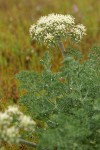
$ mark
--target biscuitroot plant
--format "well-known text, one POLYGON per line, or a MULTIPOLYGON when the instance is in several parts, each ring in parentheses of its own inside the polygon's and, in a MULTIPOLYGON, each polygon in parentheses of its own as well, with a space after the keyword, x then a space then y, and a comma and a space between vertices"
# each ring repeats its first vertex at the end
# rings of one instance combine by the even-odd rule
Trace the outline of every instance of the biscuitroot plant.
POLYGON ((69 15, 51 14, 50 15, 42 17, 38 20, 36 24, 32 25, 30 29, 30 34, 32 39, 42 44, 45 44, 49 47, 59 47, 62 53, 64 60, 62 66, 58 72, 52 72, 51 67, 51 58, 49 52, 46 52, 44 59, 40 61, 43 66, 43 72, 39 73, 32 71, 23 71, 17 75, 17 79, 20 80, 20 89, 24 90, 24 94, 20 98, 20 104, 27 108, 27 113, 37 122, 35 131, 36 133, 37 144, 36 147, 37 150, 99 150, 100 148, 100 100, 99 96, 100 87, 99 83, 100 79, 100 69, 99 67, 100 47, 94 47, 94 51, 89 54, 89 58, 85 63, 80 63, 80 61, 82 54, 75 50, 75 52, 72 48, 68 48, 67 55, 63 43, 68 37, 72 41, 79 42, 85 34, 86 30, 83 25, 75 25, 73 17, 69 15), (73 58, 77 56, 77 60, 73 58))
POLYGON ((33 133, 35 128, 35 123, 36 125, 35 121, 32 120, 31 117, 25 115, 19 110, 18 106, 9 106, 8 109, 3 112, 0 112, 0 147, 2 150, 2 146, 3 144, 2 143, 6 142, 10 144, 15 143, 19 144, 17 143, 25 144, 31 146, 31 145, 35 147, 35 144, 33 143, 31 143, 23 139, 23 137, 28 137, 24 135, 30 134, 29 133, 29 131, 33 133))

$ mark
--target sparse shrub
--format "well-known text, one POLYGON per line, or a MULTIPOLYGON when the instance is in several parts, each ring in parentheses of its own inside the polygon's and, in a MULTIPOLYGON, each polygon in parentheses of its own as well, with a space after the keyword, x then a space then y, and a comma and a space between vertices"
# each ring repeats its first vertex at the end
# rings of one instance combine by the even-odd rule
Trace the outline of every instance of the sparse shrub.
POLYGON ((27 110, 31 117, 35 118, 38 122, 36 131, 38 138, 37 149, 60 150, 100 150, 100 123, 99 94, 100 88, 99 84, 100 78, 99 74, 100 72, 98 63, 100 54, 99 47, 97 53, 93 54, 91 51, 88 61, 81 64, 80 61, 83 55, 77 51, 70 48, 68 49, 68 53, 66 53, 63 42, 68 37, 72 40, 77 42, 81 40, 86 30, 83 25, 75 25, 73 16, 67 15, 60 15, 50 14, 50 15, 42 17, 38 20, 36 24, 31 26, 30 30, 30 34, 32 38, 40 43, 45 44, 49 47, 55 46, 59 46, 60 49, 64 58, 62 66, 59 72, 54 73, 51 69, 51 61, 50 54, 47 52, 42 60, 40 61, 43 66, 43 70, 41 74, 34 72, 24 71, 17 75, 17 77, 21 82, 20 88, 23 90, 26 90, 26 94, 22 95, 20 99, 21 104, 27 107, 27 110), (77 60, 73 59, 77 56, 77 60))
MULTIPOLYGON (((99 106, 100 98, 99 99, 100 91, 100 87, 99 83, 100 79, 99 73, 100 73, 98 61, 96 60, 100 57, 95 57, 97 56, 90 53, 89 60, 80 65, 79 59, 75 60, 71 55, 70 57, 68 53, 65 61, 64 59, 63 65, 60 71, 55 73, 51 71, 50 57, 48 53, 46 53, 45 56, 41 62, 44 68, 41 74, 35 72, 31 72, 25 71, 20 73, 17 77, 21 82, 21 86, 19 87, 23 90, 26 90, 26 95, 21 96, 20 100, 21 104, 27 107, 27 110, 31 117, 32 117, 39 121, 39 126, 38 124, 36 130, 39 140, 38 144, 37 149, 60 150, 71 150, 75 149, 80 150, 99 150, 100 146, 100 104, 99 106)), ((72 52, 76 54, 76 52, 70 49, 70 53, 72 52)), ((78 57, 81 54, 77 54, 78 57)))

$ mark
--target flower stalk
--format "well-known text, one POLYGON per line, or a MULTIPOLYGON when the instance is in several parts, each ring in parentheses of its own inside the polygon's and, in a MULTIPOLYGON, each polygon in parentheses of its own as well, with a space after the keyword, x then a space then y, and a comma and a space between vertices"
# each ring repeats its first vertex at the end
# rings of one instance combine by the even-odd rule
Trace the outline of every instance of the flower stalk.
POLYGON ((37 144, 36 146, 36 143, 30 142, 23 139, 19 139, 19 143, 22 144, 24 144, 28 146, 36 148, 37 144))
POLYGON ((61 51, 63 58, 65 58, 67 53, 66 52, 63 44, 60 40, 59 45, 59 47, 61 51))

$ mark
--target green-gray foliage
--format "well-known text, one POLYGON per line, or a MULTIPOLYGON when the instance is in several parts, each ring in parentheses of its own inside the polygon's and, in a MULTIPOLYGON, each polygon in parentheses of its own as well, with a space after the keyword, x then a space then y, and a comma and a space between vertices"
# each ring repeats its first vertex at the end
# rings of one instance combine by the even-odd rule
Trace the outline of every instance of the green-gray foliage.
POLYGON ((44 68, 42 72, 40 73, 24 71, 17 75, 17 77, 21 82, 20 88, 23 90, 26 90, 26 94, 21 96, 20 101, 22 105, 26 106, 28 113, 36 120, 42 125, 37 125, 36 132, 38 139, 37 149, 40 150, 96 150, 100 150, 100 66, 100 47, 94 47, 89 56, 89 60, 81 64, 80 61, 82 55, 76 51, 69 49, 69 53, 64 61, 60 71, 55 73, 51 71, 50 55, 47 52, 41 62, 44 68), (73 56, 77 56, 78 58, 76 61, 73 56))

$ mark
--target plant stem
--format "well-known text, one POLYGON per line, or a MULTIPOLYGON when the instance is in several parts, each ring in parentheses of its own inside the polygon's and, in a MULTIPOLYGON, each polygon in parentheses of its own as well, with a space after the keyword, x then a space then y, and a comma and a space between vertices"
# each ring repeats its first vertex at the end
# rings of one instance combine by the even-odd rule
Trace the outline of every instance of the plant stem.
POLYGON ((19 142, 22 144, 24 144, 35 148, 37 146, 36 143, 34 143, 27 141, 23 139, 19 139, 19 142))
POLYGON ((61 51, 63 58, 65 58, 66 54, 66 52, 63 44, 60 40, 59 45, 59 47, 61 51))

